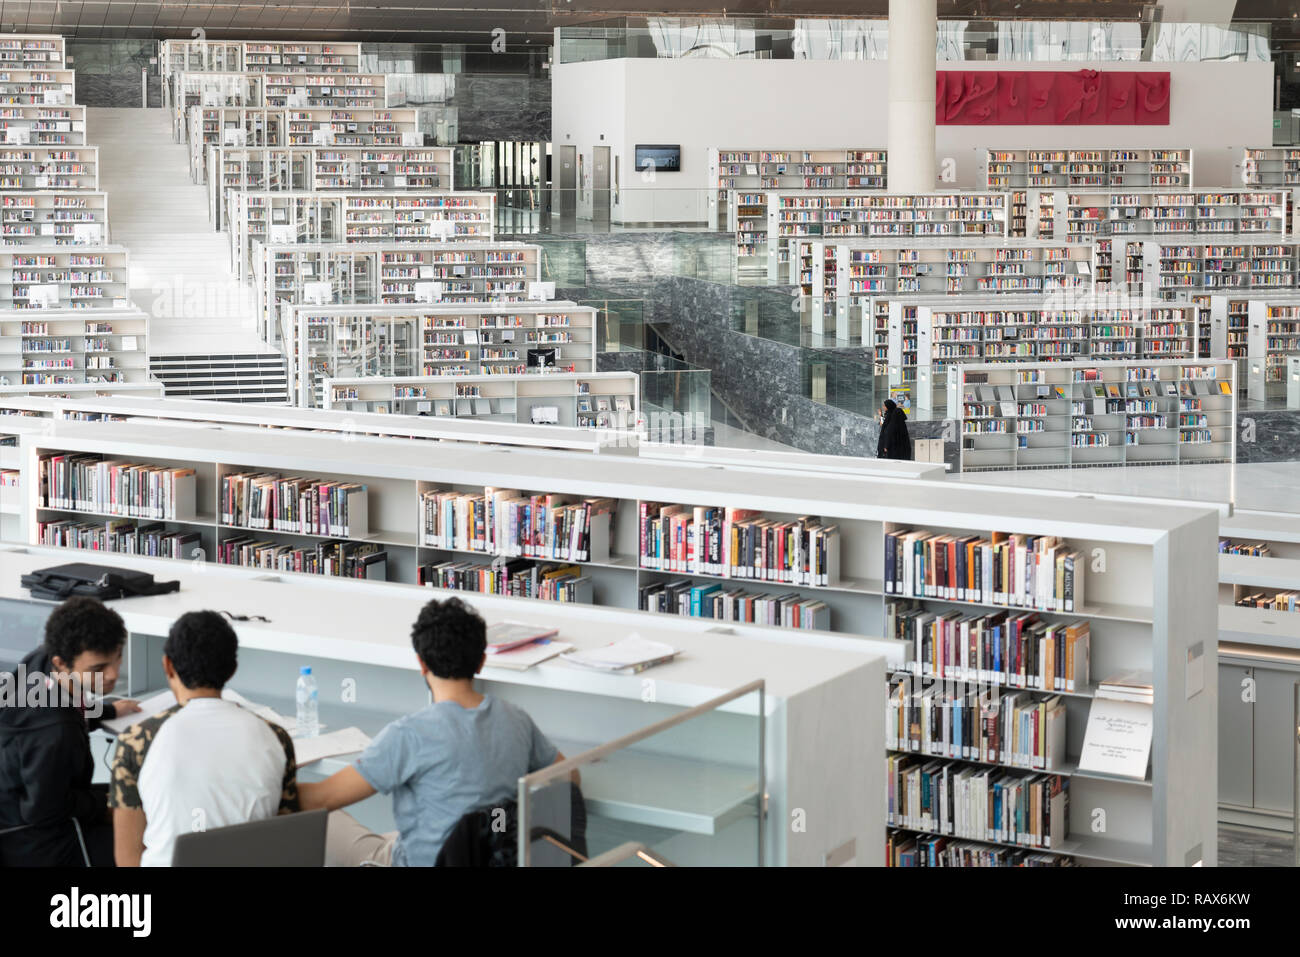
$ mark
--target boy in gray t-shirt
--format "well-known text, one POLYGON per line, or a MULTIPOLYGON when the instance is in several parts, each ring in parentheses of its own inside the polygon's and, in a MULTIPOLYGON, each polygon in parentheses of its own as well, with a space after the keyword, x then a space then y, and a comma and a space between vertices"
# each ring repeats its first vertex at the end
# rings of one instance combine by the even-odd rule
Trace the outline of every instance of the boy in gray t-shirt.
POLYGON ((402 866, 433 866, 446 838, 462 816, 478 808, 515 797, 519 777, 565 759, 525 712, 508 702, 474 691, 473 679, 486 661, 486 629, 481 617, 457 598, 428 602, 412 628, 412 639, 422 673, 435 702, 386 726, 352 766, 319 783, 298 783, 302 809, 330 809, 326 866, 355 866, 365 861, 402 866), (396 832, 380 835, 369 831, 340 809, 378 793, 392 793, 396 832))

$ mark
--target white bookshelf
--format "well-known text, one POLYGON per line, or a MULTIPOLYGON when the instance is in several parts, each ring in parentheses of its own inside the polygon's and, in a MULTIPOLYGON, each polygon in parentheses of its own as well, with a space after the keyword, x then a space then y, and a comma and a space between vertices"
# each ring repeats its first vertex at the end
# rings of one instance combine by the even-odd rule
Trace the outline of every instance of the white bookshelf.
MULTIPOLYGON (((578 562, 597 607, 635 609, 642 587, 682 578, 761 592, 776 590, 819 599, 829 605, 831 629, 858 633, 882 630, 899 600, 883 589, 885 534, 911 529, 986 536, 991 532, 1058 536, 1088 559, 1086 604, 1072 613, 1040 612, 1049 621, 1088 621, 1091 634, 1090 667, 1095 680, 1129 669, 1152 670, 1154 688, 1152 761, 1145 780, 1122 780, 1070 767, 1070 833, 1050 853, 1067 853, 1083 864, 1213 866, 1217 861, 1214 661, 1217 514, 1208 509, 1078 499, 1066 510, 1052 493, 970 489, 828 474, 809 484, 806 475, 740 467, 722 471, 633 459, 472 447, 451 456, 432 457, 417 443, 389 443, 361 438, 345 445, 328 435, 226 432, 130 424, 56 422, 52 429, 24 438, 22 449, 30 475, 40 454, 78 453, 195 469, 194 519, 162 523, 166 528, 192 529, 209 557, 219 541, 245 532, 223 521, 217 500, 223 476, 248 471, 362 482, 367 488, 368 542, 385 547, 391 580, 414 582, 420 566, 448 560, 491 561, 493 553, 422 545, 421 495, 432 490, 517 489, 522 492, 615 497, 612 524, 593 525, 592 559, 578 562), (667 572, 641 567, 639 516, 642 502, 709 508, 756 509, 759 517, 791 523, 798 516, 815 516, 838 526, 839 573, 827 585, 787 585, 697 571, 667 572), (1197 687, 1189 661, 1203 666, 1204 689, 1197 687)), ((41 520, 102 521, 102 517, 42 505, 34 487, 23 492, 32 536, 41 520)), ((1066 744, 1075 757, 1093 685, 1072 695, 1066 744)), ((923 598, 918 603, 942 611, 995 611, 1001 606, 923 598)), ((259 531, 256 537, 310 543, 315 537, 259 531)), ((371 585, 332 585, 363 597, 371 585)), ((882 789, 868 788, 864 800, 884 801, 882 789)), ((885 741, 871 746, 884 761, 885 741)), ((891 658, 896 669, 912 658, 891 658)))
POLYGON ((1178 236, 1196 236, 1207 242, 1218 236, 1282 240, 1287 234, 1288 194, 1277 190, 1228 189, 1209 190, 1118 188, 1109 189, 1075 190, 1027 190, 1030 235, 1074 242, 1089 242, 1099 238, 1159 237, 1174 242, 1178 236), (1050 225, 1050 235, 1044 235, 1050 225))
POLYGON ((364 191, 408 191, 451 190, 454 184, 454 149, 450 147, 363 148, 359 147, 275 147, 239 148, 208 146, 208 168, 215 171, 209 178, 209 217, 219 231, 228 229, 228 211, 225 198, 231 191, 324 191, 341 190, 364 191))
POLYGON ((887 151, 883 149, 753 149, 709 148, 709 182, 716 191, 710 203, 710 227, 716 230, 725 229, 736 234, 738 267, 745 272, 766 269, 764 248, 767 228, 766 190, 817 189, 883 190, 887 188, 887 151), (744 194, 749 201, 738 203, 736 194, 744 194))
POLYGON ((1078 288, 1091 285, 1091 275, 1081 264, 1089 264, 1089 249, 1081 245, 1022 239, 999 240, 958 240, 934 239, 892 240, 855 239, 845 240, 801 239, 794 245, 798 274, 795 278, 809 301, 813 333, 832 334, 837 339, 885 348, 884 339, 876 339, 874 323, 863 321, 872 296, 909 294, 1025 294, 1046 292, 1056 288, 1078 288))
POLYGON ((58 146, 85 146, 87 141, 86 107, 76 105, 12 104, 0 105, 0 141, 7 145, 58 146))
POLYGON ((28 394, 38 387, 50 391, 83 384, 93 389, 121 384, 148 383, 148 315, 132 307, 116 309, 25 309, 0 311, 0 394, 28 394))
POLYGON ((69 247, 65 245, 9 247, 0 249, 0 310, 63 310, 90 311, 130 307, 129 256, 126 247, 107 245, 69 247))
POLYGON ((921 409, 932 409, 935 398, 944 392, 948 366, 971 362, 1035 363, 1137 359, 1195 359, 1199 306, 1185 302, 1114 301, 1084 296, 1075 299, 1050 292, 1046 297, 881 297, 870 302, 871 313, 885 315, 887 342, 887 378, 889 386, 911 388, 921 409))
POLYGON ((1163 238, 1158 241, 1146 241, 1140 244, 1126 243, 1127 255, 1144 257, 1140 267, 1163 294, 1206 291, 1234 290, 1265 293, 1269 290, 1285 291, 1297 288, 1297 274, 1300 270, 1300 245, 1293 241, 1245 242, 1238 240, 1223 243, 1177 242, 1163 238))
MULTIPOLYGON (((1251 401, 1267 401, 1271 399, 1286 399, 1287 393, 1288 359, 1300 352, 1300 294, 1253 297, 1245 300, 1247 392, 1251 401)), ((1240 313, 1242 300, 1225 299, 1224 312, 1240 313)))
POLYGON ((99 156, 97 146, 85 146, 70 148, 32 146, 24 147, 0 146, 0 190, 23 192, 40 189, 76 191, 98 189, 99 156))
POLYGON ((1275 146, 1264 148, 1246 148, 1243 152, 1241 162, 1242 182, 1249 186, 1273 188, 1289 188, 1300 187, 1300 147, 1290 146, 1275 146))
POLYGON ((265 146, 380 147, 418 147, 423 145, 418 108, 244 107, 212 107, 190 106, 188 130, 192 179, 200 183, 207 182, 206 149, 209 145, 255 147, 265 146))
POLYGON ((949 415, 958 420, 961 437, 959 466, 962 471, 1224 462, 1235 462, 1236 364, 1232 362, 1159 360, 1150 361, 990 364, 958 364, 949 369, 947 381, 949 415))
POLYGON ((359 306, 294 306, 281 309, 281 338, 288 362, 289 378, 297 403, 305 407, 322 407, 328 401, 321 388, 324 378, 399 377, 513 373, 526 364, 528 348, 556 348, 558 371, 573 366, 574 373, 595 371, 598 311, 568 302, 547 303, 359 306))
POLYGON ((639 416, 639 375, 630 372, 578 373, 551 373, 397 377, 325 378, 320 385, 328 410, 511 422, 585 429, 627 429, 636 427, 639 416))
POLYGON ((85 190, 70 191, 37 189, 29 191, 0 191, 0 238, 5 246, 66 244, 99 245, 109 241, 108 200, 106 192, 85 190))
POLYGON ((285 41, 278 42, 256 41, 243 41, 242 46, 242 68, 249 72, 308 72, 337 73, 356 72, 360 67, 361 43, 285 41))
POLYGON ((1193 151, 1189 149, 1135 148, 1089 148, 1084 149, 988 149, 984 151, 982 180, 986 189, 1052 189, 1093 187, 1188 188, 1192 185, 1193 167, 1193 151))
POLYGON ((249 275, 254 247, 259 243, 419 243, 494 239, 495 193, 442 190, 382 192, 317 192, 235 191, 229 192, 231 268, 241 279, 249 275))
POLYGON ((836 192, 807 191, 793 192, 776 191, 766 194, 767 223, 766 250, 768 279, 774 283, 787 280, 791 244, 800 239, 932 237, 975 239, 1006 238, 1010 194, 987 192, 959 192, 912 194, 840 191, 836 192))
POLYGON ((174 102, 172 109, 175 138, 179 141, 186 139, 188 111, 195 107, 255 107, 274 108, 297 107, 323 107, 332 109, 381 108, 388 106, 388 74, 298 72, 294 73, 234 71, 230 72, 197 71, 179 73, 173 77, 174 102))
POLYGON ((66 64, 65 41, 61 35, 4 33, 0 35, 0 68, 52 70, 62 69, 66 64))
POLYGON ((374 305, 412 303, 522 302, 528 299, 541 275, 542 247, 530 244, 497 242, 447 243, 261 244, 255 249, 253 282, 260 310, 259 335, 271 345, 278 341, 281 333, 278 311, 281 303, 326 305, 333 304, 374 305))
POLYGON ((7 68, 5 64, 0 63, 0 103, 56 105, 75 103, 75 70, 39 68, 29 69, 7 68))

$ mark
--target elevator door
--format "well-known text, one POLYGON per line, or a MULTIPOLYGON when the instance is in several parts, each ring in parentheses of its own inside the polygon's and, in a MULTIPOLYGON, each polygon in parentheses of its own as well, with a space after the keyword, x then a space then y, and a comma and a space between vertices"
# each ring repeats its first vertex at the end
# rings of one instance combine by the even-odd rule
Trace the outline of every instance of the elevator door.
POLYGON ((592 217, 593 225, 608 227, 610 223, 611 205, 611 195, 610 148, 606 146, 593 146, 593 208, 592 217))
POLYGON ((576 155, 576 147, 571 145, 562 145, 559 150, 560 167, 558 181, 559 197, 557 205, 559 216, 571 218, 576 215, 576 192, 577 188, 576 155))

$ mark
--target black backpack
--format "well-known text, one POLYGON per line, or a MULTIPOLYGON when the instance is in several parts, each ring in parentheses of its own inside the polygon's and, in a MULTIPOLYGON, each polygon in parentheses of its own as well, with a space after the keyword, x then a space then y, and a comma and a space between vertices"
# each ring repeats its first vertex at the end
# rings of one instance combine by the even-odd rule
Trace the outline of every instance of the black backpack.
POLYGON ((70 563, 23 574, 21 584, 30 590, 33 598, 60 601, 73 596, 90 596, 104 601, 134 596, 163 594, 179 590, 179 581, 155 582, 151 574, 143 572, 87 563, 70 563))

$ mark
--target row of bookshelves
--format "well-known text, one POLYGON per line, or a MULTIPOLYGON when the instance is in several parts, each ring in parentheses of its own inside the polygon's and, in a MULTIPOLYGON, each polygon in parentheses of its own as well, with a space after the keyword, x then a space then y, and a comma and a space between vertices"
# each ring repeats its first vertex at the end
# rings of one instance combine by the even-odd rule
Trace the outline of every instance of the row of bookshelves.
MULTIPOLYGON (((727 620, 727 611, 796 626, 905 634, 906 651, 892 664, 905 736, 878 742, 878 760, 898 760, 894 827, 900 863, 928 833, 970 845, 970 860, 1004 862, 1022 852, 1078 863, 1214 864, 1215 775, 1203 756, 1214 740, 1214 698, 1178 680, 1215 640, 1213 547, 1219 518, 1209 510, 1074 500, 1044 492, 951 488, 941 498, 916 482, 869 482, 829 474, 821 481, 758 468, 720 472, 635 457, 521 452, 476 445, 433 460, 412 445, 359 437, 345 446, 329 435, 279 430, 199 430, 139 423, 60 423, 22 436, 24 462, 91 457, 87 469, 124 469, 137 477, 193 475, 194 520, 87 514, 39 500, 39 482, 23 491, 27 541, 36 541, 38 523, 131 519, 154 536, 197 535, 182 547, 186 561, 239 561, 254 567, 364 574, 380 565, 388 579, 504 594, 526 594, 727 620), (1142 705, 1137 735, 1150 734, 1138 769, 1097 767, 1088 757, 1092 720, 1109 703, 1142 705), (301 531, 322 490, 347 489, 349 512, 364 500, 367 522, 343 535, 301 531), (996 687, 1002 711, 993 727, 972 738, 980 696, 996 687), (912 801, 915 767, 955 807, 912 801), (933 680, 954 680, 973 671, 984 684, 972 699, 968 689, 929 691, 933 680), (1147 702, 1107 699, 1107 686, 1133 671, 1123 688, 1146 689, 1147 702), (223 516, 223 488, 250 504, 223 516), (1098 806, 1108 811, 1104 830, 1089 819, 1098 806), (245 527, 253 522, 288 523, 287 529, 245 527), (1176 800, 1184 814, 1165 813, 1176 800)), ((63 503, 62 466, 45 494, 63 503)))
POLYGON ((1145 148, 1094 148, 1090 149, 987 149, 984 154, 984 188, 992 189, 1095 187, 1191 187, 1192 181, 1193 151, 1189 149, 1145 148))
POLYGON ((514 243, 450 243, 262 244, 255 248, 253 284, 260 311, 259 335, 272 346, 280 343, 283 330, 279 318, 282 305, 386 305, 408 303, 443 304, 526 301, 532 292, 544 298, 540 282, 541 246, 514 243))
POLYGON ((232 268, 241 279, 251 273, 251 258, 258 243, 444 242, 453 239, 493 239, 495 216, 495 194, 444 190, 424 190, 386 193, 272 192, 230 191, 229 221, 232 268))
POLYGON ((1235 462, 1236 364, 1232 361, 1204 361, 1193 365, 1167 360, 1152 362, 1057 363, 1041 365, 959 364, 948 371, 947 410, 957 421, 961 438, 959 466, 962 471, 1001 469, 1193 462, 1235 462))

